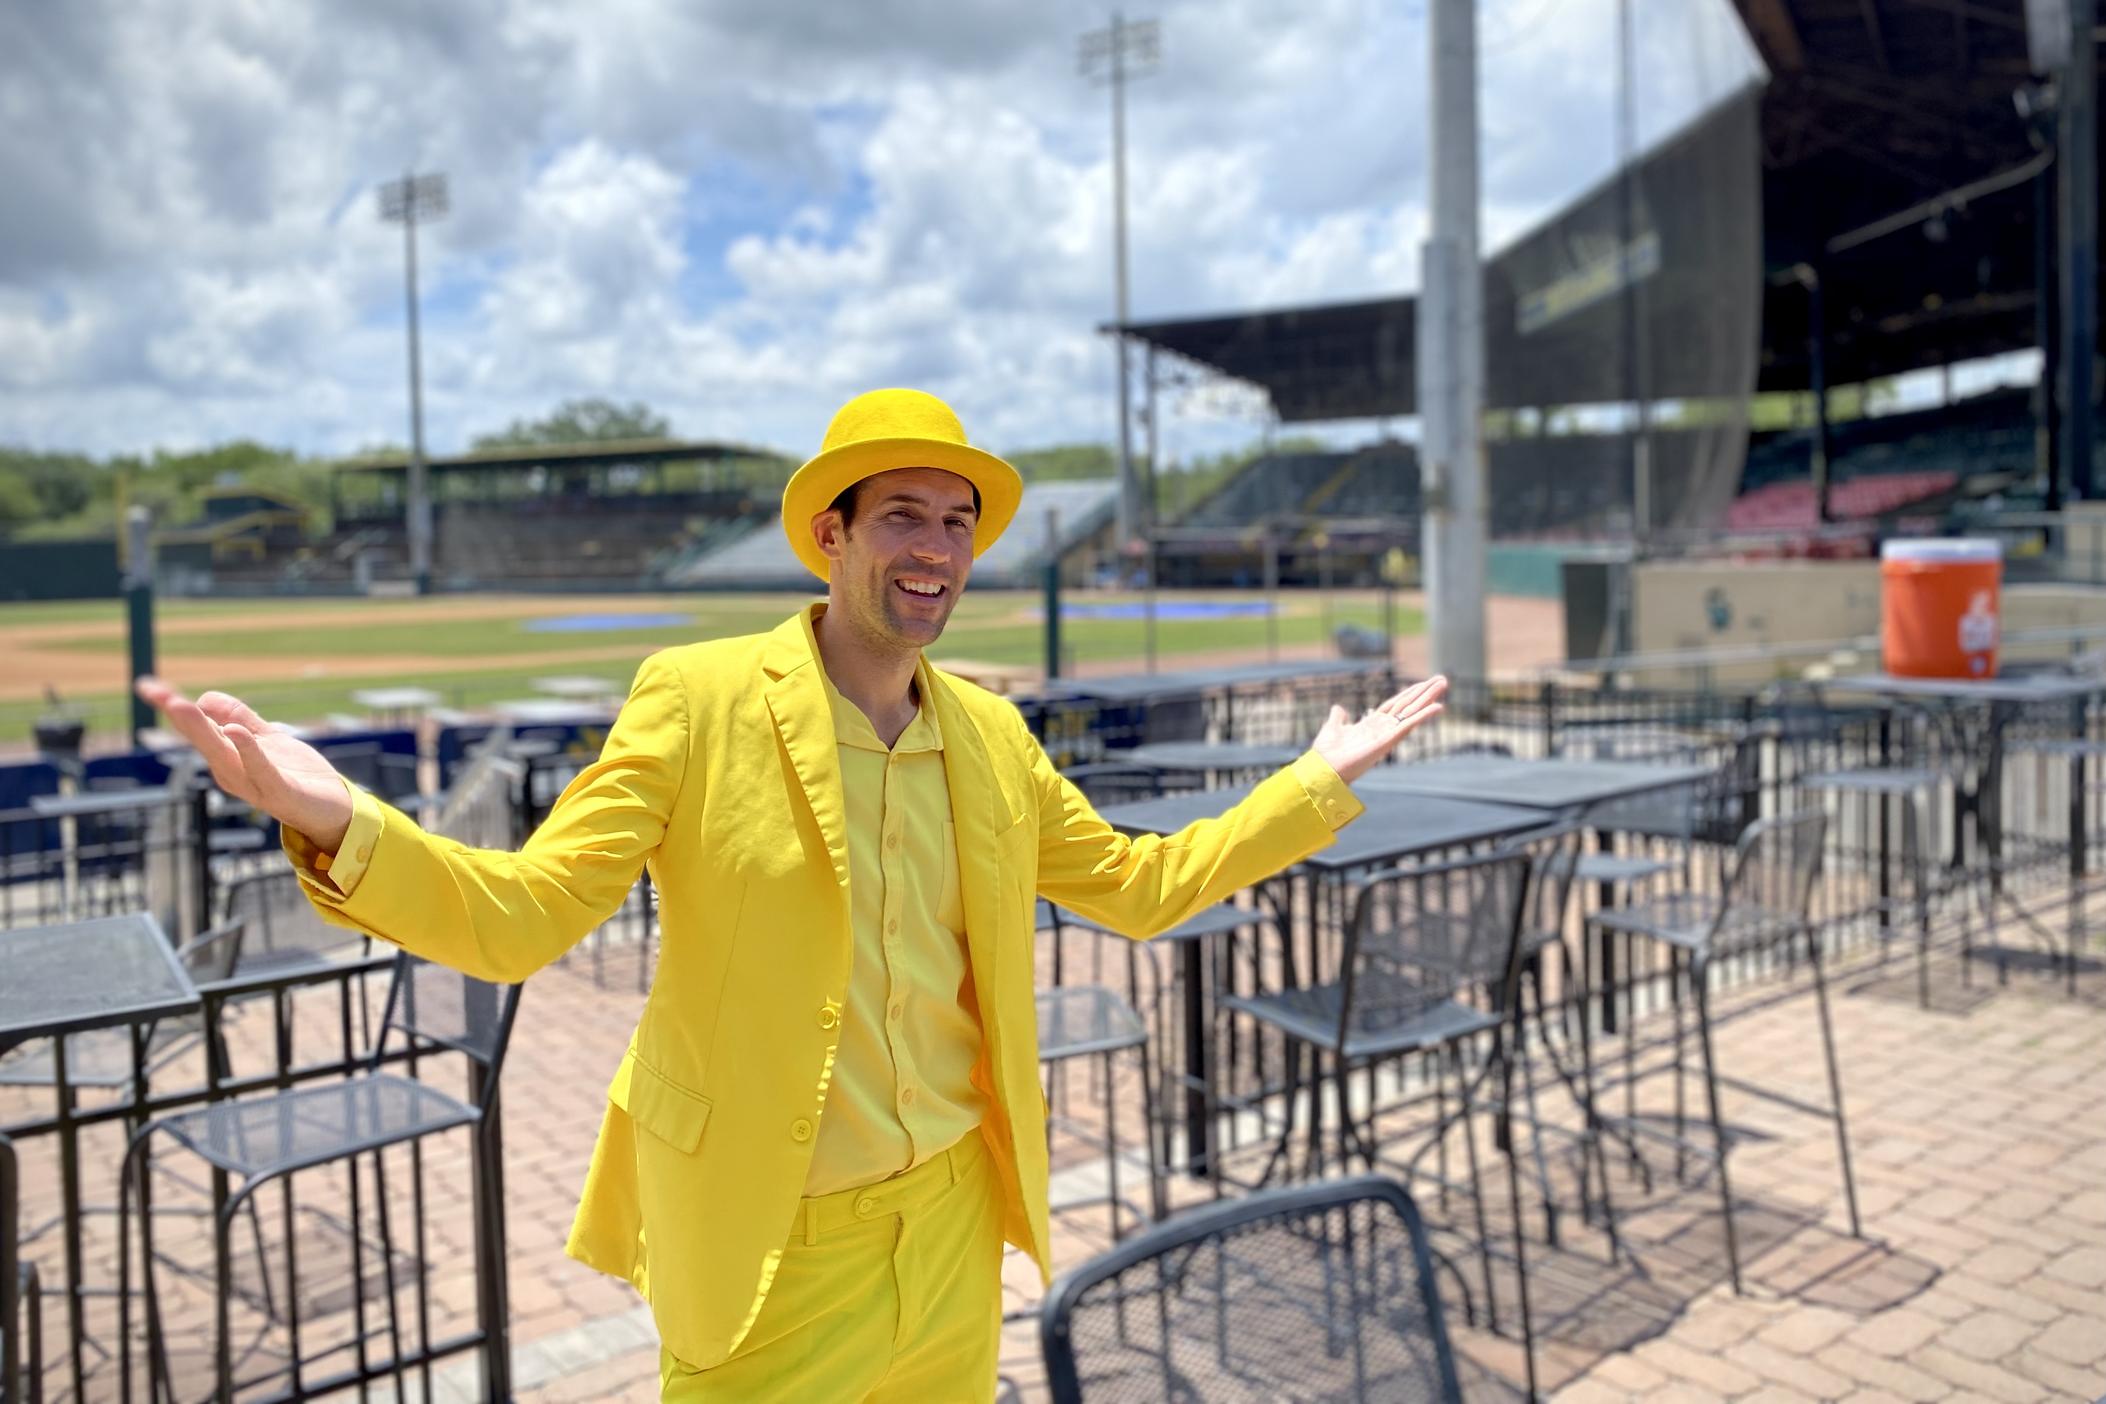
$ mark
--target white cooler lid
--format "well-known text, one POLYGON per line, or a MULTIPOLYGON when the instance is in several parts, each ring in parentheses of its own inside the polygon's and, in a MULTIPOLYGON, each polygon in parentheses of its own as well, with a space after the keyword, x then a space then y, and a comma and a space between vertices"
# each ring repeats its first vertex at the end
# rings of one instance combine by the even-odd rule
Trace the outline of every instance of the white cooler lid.
POLYGON ((1985 538, 1953 538, 1949 539, 1891 539, 1882 543, 1881 554, 1883 560, 1958 562, 2001 561, 2001 541, 1985 538))

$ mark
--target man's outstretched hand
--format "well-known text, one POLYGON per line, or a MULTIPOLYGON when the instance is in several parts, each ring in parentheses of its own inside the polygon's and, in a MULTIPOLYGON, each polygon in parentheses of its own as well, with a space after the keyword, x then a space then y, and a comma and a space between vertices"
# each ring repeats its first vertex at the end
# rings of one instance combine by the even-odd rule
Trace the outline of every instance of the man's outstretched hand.
POLYGON ((157 678, 138 679, 136 693, 166 716, 170 725, 202 755, 219 787, 304 835, 320 849, 333 855, 340 845, 353 815, 352 801, 340 775, 314 747, 264 720, 239 699, 219 691, 206 692, 195 702, 157 678))
POLYGON ((1405 736, 1443 711, 1441 700, 1447 688, 1447 678, 1438 675, 1401 691, 1354 721, 1342 706, 1334 705, 1327 720, 1312 744, 1314 749, 1348 784, 1356 780, 1389 753, 1405 736))

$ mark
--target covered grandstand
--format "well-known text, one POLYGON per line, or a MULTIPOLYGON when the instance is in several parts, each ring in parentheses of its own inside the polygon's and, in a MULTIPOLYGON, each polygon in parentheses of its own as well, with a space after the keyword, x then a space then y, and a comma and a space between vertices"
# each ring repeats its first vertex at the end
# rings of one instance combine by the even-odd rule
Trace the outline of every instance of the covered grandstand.
MULTIPOLYGON (((771 520, 791 463, 766 451, 728 444, 642 441, 497 449, 428 462, 434 529, 434 583, 441 589, 587 590, 655 587, 677 567, 771 520)), ((320 540, 274 541, 270 550, 248 561, 218 564, 209 583, 217 591, 260 589, 324 593, 372 589, 408 579, 406 515, 408 466, 400 457, 343 463, 331 479, 332 530, 320 540)))
MULTIPOLYGON (((2034 389, 2003 390, 1892 415, 1837 422, 1826 411, 1830 389, 2042 347, 2053 377, 2055 159, 2039 88, 2029 79, 2026 6, 2017 0, 1898 4, 1885 0, 1734 0, 1769 78, 1717 105, 1485 262, 1488 525, 1493 537, 1573 537, 1671 546, 1728 532, 1821 532, 1829 523, 1935 513, 1969 498, 2057 500, 2062 481, 2087 494, 2094 471, 2068 462, 2053 474, 2055 421, 2034 389), (1811 410, 1802 426, 1749 433, 1747 410, 1754 395, 1803 395, 1811 410)), ((1130 322, 1107 330, 1142 344, 1153 375, 1232 378, 1260 388, 1280 424, 1407 419, 1417 414, 1417 298, 1393 295, 1359 302, 1130 322)), ((1354 454, 1264 458, 1171 528, 1217 528, 1238 510, 1319 533, 1331 514, 1323 489, 1354 454)), ((1397 444, 1382 459, 1393 471, 1354 500, 1362 514, 1404 520, 1419 511, 1416 455, 1397 444)))

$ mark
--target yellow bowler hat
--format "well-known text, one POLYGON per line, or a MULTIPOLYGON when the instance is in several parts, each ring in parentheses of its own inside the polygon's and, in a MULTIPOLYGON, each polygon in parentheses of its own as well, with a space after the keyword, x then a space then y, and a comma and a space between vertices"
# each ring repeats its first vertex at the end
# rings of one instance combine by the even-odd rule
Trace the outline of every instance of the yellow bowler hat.
POLYGON ((967 479, 979 492, 980 506, 973 547, 976 559, 1001 536, 1017 510, 1023 487, 1019 473, 1003 459, 969 445, 956 414, 941 399, 912 389, 880 389, 860 395, 841 408, 829 424, 820 453, 805 463, 790 479, 783 496, 782 525, 796 557, 824 581, 829 578, 830 562, 819 549, 810 527, 812 519, 829 508, 843 490, 872 475, 896 469, 922 467, 946 470, 967 479))

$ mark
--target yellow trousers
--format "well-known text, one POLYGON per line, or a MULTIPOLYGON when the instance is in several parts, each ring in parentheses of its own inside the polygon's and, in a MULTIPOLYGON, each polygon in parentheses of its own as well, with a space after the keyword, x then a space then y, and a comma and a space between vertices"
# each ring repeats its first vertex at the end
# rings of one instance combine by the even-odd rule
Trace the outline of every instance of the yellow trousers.
POLYGON ((1002 1245, 1000 1186, 982 1137, 976 1131, 922 1165, 877 1185, 805 1199, 755 1323, 736 1351, 719 1366, 697 1371, 661 1349, 661 1398, 669 1404, 794 1401, 798 1404, 983 1404, 994 1397, 1000 1332, 1002 1245))

